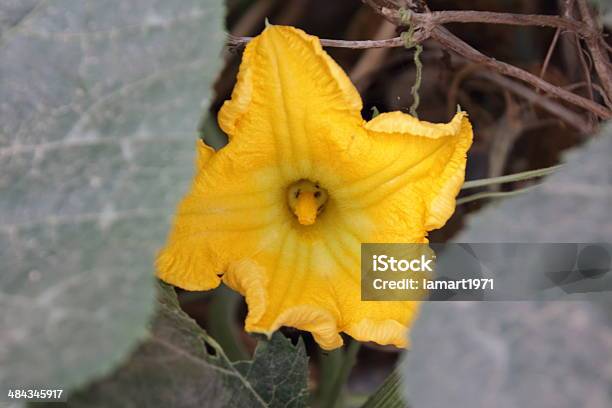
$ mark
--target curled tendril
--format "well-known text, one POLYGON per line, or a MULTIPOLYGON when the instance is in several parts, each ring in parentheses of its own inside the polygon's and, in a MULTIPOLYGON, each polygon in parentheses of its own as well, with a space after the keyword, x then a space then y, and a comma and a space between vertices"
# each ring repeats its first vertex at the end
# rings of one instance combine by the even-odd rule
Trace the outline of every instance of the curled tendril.
POLYGON ((404 43, 405 49, 415 49, 414 54, 414 62, 416 71, 415 82, 411 89, 411 94, 414 99, 409 111, 412 116, 418 118, 417 110, 420 103, 420 98, 419 91, 422 80, 422 69, 423 67, 420 56, 424 48, 414 40, 415 26, 411 21, 412 12, 403 8, 400 11, 400 17, 401 25, 408 27, 408 30, 401 33, 401 37, 404 43))

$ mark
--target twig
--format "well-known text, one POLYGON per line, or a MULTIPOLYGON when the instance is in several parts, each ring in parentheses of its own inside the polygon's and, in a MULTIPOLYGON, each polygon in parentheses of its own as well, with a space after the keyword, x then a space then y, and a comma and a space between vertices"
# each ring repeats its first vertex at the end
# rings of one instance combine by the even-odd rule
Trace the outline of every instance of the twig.
MULTIPOLYGON (((559 16, 545 15, 488 12, 485 11, 434 11, 436 12, 412 13, 411 22, 423 26, 426 30, 449 23, 487 23, 522 26, 534 26, 558 28, 568 31, 575 32, 586 38, 589 37, 598 38, 599 32, 591 26, 575 20, 559 16)), ((388 8, 379 4, 377 0, 361 0, 365 3, 372 7, 379 14, 388 19, 397 25, 401 25, 401 18, 399 10, 388 8)))
MULTIPOLYGON (((520 68, 484 55, 444 28, 442 24, 453 22, 462 23, 474 22, 554 27, 563 30, 575 32, 585 39, 593 55, 596 69, 601 79, 609 99, 612 99, 612 72, 598 31, 590 14, 586 24, 564 17, 555 16, 484 12, 474 11, 440 11, 440 12, 411 13, 411 23, 415 25, 414 41, 419 43, 430 37, 447 49, 451 50, 469 60, 489 68, 501 74, 521 80, 551 95, 595 114, 602 119, 612 118, 612 111, 593 101, 554 85, 520 68)), ((321 45, 328 47, 334 47, 360 49, 368 48, 401 47, 405 44, 400 36, 385 40, 352 41, 321 39, 321 45)), ((401 25, 401 19, 398 11, 380 5, 378 0, 362 0, 389 21, 397 25, 401 25)), ((242 46, 250 41, 251 37, 236 37, 229 35, 228 46, 236 48, 242 46)))
MULTIPOLYGON (((504 75, 510 76, 526 82, 543 91, 596 114, 603 119, 612 118, 612 111, 590 100, 553 85, 533 74, 514 66, 487 56, 478 51, 426 16, 435 14, 427 11, 427 13, 412 13, 411 17, 413 22, 420 19, 424 22, 418 31, 420 35, 415 35, 415 41, 423 41, 430 37, 446 48, 453 51, 467 59, 483 65, 504 75)), ((436 12, 440 13, 448 13, 444 19, 439 16, 437 21, 466 22, 467 18, 471 22, 479 21, 484 22, 492 22, 482 17, 493 18, 499 23, 522 25, 532 25, 537 22, 541 25, 558 27, 578 32, 588 40, 595 38, 598 43, 598 38, 591 29, 585 29, 585 25, 567 18, 550 16, 523 15, 519 18, 515 15, 509 14, 510 18, 503 17, 498 13, 474 12, 436 12), (459 21, 459 17, 464 19, 459 21)), ((400 11, 387 8, 380 5, 377 0, 362 0, 367 4, 371 6, 381 15, 397 25, 401 24, 400 11)))
POLYGON ((601 38, 601 42, 604 47, 610 52, 612 52, 612 46, 611 46, 606 42, 604 38, 601 38))
POLYGON ((431 33, 432 38, 448 49, 452 50, 467 59, 481 64, 504 75, 510 76, 528 83, 541 90, 575 105, 594 113, 604 119, 612 118, 612 112, 606 108, 588 99, 567 91, 544 80, 524 70, 509 64, 484 55, 442 27, 437 27, 431 33))
MULTIPOLYGON (((421 28, 427 28, 432 29, 437 26, 449 23, 489 23, 524 26, 534 26, 551 27, 578 33, 582 36, 589 37, 597 33, 588 26, 574 20, 557 16, 487 12, 475 11, 437 11, 425 13, 412 13, 411 21, 421 28)), ((369 48, 402 47, 403 45, 400 36, 386 40, 372 40, 354 41, 321 39, 322 45, 327 47, 350 48, 358 49, 369 48)), ((396 25, 401 25, 401 19, 397 11, 379 7, 381 15, 396 25)), ((250 41, 251 37, 237 37, 230 35, 227 44, 234 47, 241 46, 250 41)), ((372 6, 375 2, 363 0, 372 6)), ((423 39, 415 37, 420 43, 423 39)))
MULTIPOLYGON (((450 49, 466 59, 486 66, 506 75, 520 79, 546 92, 592 112, 603 118, 612 117, 612 112, 594 102, 553 85, 522 69, 486 56, 444 29, 438 28, 432 32, 432 36, 445 48, 450 49), (443 31, 438 34, 438 30, 443 31)), ((359 41, 320 39, 321 45, 329 47, 360 49, 391 47, 404 47, 404 42, 400 36, 385 40, 365 40, 359 41)), ((241 47, 250 41, 253 37, 239 37, 228 35, 227 45, 233 49, 241 47)))
MULTIPOLYGON (((326 47, 359 49, 380 48, 384 48, 403 47, 404 45, 403 40, 399 37, 394 37, 394 38, 382 40, 344 40, 324 39, 320 39, 321 44, 326 47)), ((227 44, 230 48, 238 48, 242 47, 252 39, 252 37, 236 37, 238 36, 228 35, 227 44)))
POLYGON ((450 114, 456 105, 458 90, 460 83, 468 77, 474 75, 496 84, 521 97, 529 102, 539 106, 553 115, 557 117, 566 124, 583 132, 590 132, 594 130, 591 124, 583 119, 583 117, 554 100, 549 98, 518 82, 507 78, 494 72, 484 72, 483 66, 471 63, 458 71, 449 88, 447 109, 450 114))
MULTIPOLYGON (((560 38, 563 61, 566 69, 565 73, 571 81, 578 80, 578 68, 576 63, 575 65, 575 57, 577 53, 578 45, 576 36, 563 36, 560 38)), ((560 15, 565 18, 576 20, 574 13, 574 0, 557 0, 560 15)))
MULTIPOLYGON (((594 83, 591 83, 592 88, 596 91, 598 92, 598 93, 604 101, 606 105, 607 106, 612 109, 612 102, 607 96, 604 89, 599 85, 594 83)), ((564 86, 564 89, 571 91, 572 91, 581 87, 585 87, 589 84, 586 81, 564 86)))
POLYGON ((606 50, 601 43, 601 36, 597 30, 597 25, 585 0, 577 0, 577 4, 582 18, 588 27, 597 32, 597 35, 585 37, 585 41, 592 57, 595 69, 606 92, 608 98, 612 99, 612 70, 610 67, 610 60, 606 50))
MULTIPOLYGON (((586 53, 582 46, 580 39, 576 35, 575 42, 581 67, 582 67, 585 79, 588 85, 587 92, 590 100, 594 101, 594 97, 592 85, 591 70, 589 65, 586 60, 585 55, 586 53)), ((589 114, 589 121, 594 119, 592 114, 589 114)))
POLYGON ((542 67, 540 71, 539 77, 543 79, 548 67, 551 58, 554 50, 558 41, 561 32, 561 28, 557 28, 555 32, 554 36, 549 47, 544 61, 542 65, 542 67))
POLYGON ((480 71, 477 75, 501 86, 507 89, 511 92, 525 99, 526 100, 539 106, 550 113, 558 117, 570 126, 582 132, 590 133, 594 130, 592 124, 584 119, 582 116, 558 103, 536 92, 520 83, 493 72, 487 71, 480 71))
POLYGON ((590 27, 577 21, 558 16, 546 15, 503 13, 480 11, 437 11, 426 13, 415 13, 414 18, 415 22, 430 23, 436 26, 451 23, 481 23, 526 26, 535 26, 559 28, 568 31, 576 32, 585 37, 595 36, 598 33, 590 27))

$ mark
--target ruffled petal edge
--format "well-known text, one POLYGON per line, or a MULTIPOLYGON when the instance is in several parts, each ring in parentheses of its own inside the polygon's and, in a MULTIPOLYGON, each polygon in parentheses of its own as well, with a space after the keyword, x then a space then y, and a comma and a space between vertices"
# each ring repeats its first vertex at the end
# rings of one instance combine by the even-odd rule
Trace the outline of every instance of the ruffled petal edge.
POLYGON ((451 136, 459 139, 453 155, 442 173, 436 180, 436 187, 428 205, 428 210, 425 228, 428 230, 442 228, 455 211, 456 203, 456 198, 465 180, 465 172, 467 160, 467 152, 472 144, 473 136, 473 132, 471 124, 468 119, 467 115, 462 115, 459 130, 451 136))
POLYGON ((155 265, 157 272, 157 277, 161 280, 167 283, 180 288, 191 291, 204 291, 213 289, 219 286, 221 278, 213 272, 200 271, 188 266, 189 262, 177 255, 167 247, 160 251, 156 259, 155 265))
POLYGON ((431 138, 437 138, 459 134, 463 121, 467 116, 466 112, 458 112, 449 123, 433 123, 425 121, 421 121, 415 117, 399 111, 395 111, 380 114, 365 124, 366 129, 374 132, 387 133, 402 133, 431 138))
POLYGON ((266 296, 266 288, 267 278, 262 267, 252 260, 243 260, 232 263, 223 278, 224 283, 244 296, 248 307, 248 313, 245 323, 245 330, 249 332, 261 333, 269 337, 282 326, 292 327, 301 330, 311 332, 316 342, 325 350, 332 350, 343 346, 343 340, 340 333, 344 332, 355 339, 361 341, 370 341, 383 345, 391 345, 401 348, 408 347, 407 333, 409 327, 393 319, 383 319, 379 320, 367 318, 343 327, 338 326, 338 318, 331 312, 322 307, 306 304, 292 307, 281 312, 271 324, 265 325, 260 322, 266 310, 267 305, 266 296))
MULTIPOLYGON (((170 236, 167 243, 158 253, 155 262, 156 276, 163 281, 167 283, 181 288, 187 290, 197 291, 214 289, 219 286, 221 280, 219 276, 211 271, 203 272, 194 268, 193 263, 187 259, 192 256, 188 253, 182 253, 172 242, 172 236, 170 236)), ((202 139, 196 139, 196 156, 194 161, 195 173, 201 171, 207 162, 212 158, 215 153, 214 149, 204 143, 202 139)))
POLYGON ((324 51, 318 37, 310 35, 299 29, 290 26, 270 25, 259 35, 253 38, 247 45, 244 52, 237 77, 237 81, 232 93, 231 99, 224 102, 218 114, 218 122, 221 129, 229 136, 233 136, 240 118, 248 111, 253 95, 253 71, 254 57, 259 43, 266 40, 266 35, 270 35, 276 30, 290 39, 301 40, 308 44, 313 53, 325 67, 330 77, 336 84, 344 102, 350 111, 355 112, 361 118, 360 112, 363 106, 361 96, 341 67, 324 51))
POLYGON ((431 192, 427 194, 427 214, 425 222, 425 229, 429 231, 440 228, 447 222, 454 212, 456 204, 456 197, 464 183, 467 152, 472 144, 473 134, 472 128, 466 112, 458 112, 449 123, 432 123, 420 120, 406 113, 396 111, 381 114, 365 124, 365 128, 373 132, 406 135, 406 137, 414 136, 434 139, 447 138, 453 138, 456 143, 454 152, 440 175, 436 177, 430 188, 431 192))
POLYGON ((365 318, 358 322, 351 324, 344 329, 345 332, 356 340, 364 342, 371 341, 381 345, 392 345, 399 348, 404 348, 408 347, 408 326, 402 324, 395 320, 388 319, 386 320, 377 320, 365 318))

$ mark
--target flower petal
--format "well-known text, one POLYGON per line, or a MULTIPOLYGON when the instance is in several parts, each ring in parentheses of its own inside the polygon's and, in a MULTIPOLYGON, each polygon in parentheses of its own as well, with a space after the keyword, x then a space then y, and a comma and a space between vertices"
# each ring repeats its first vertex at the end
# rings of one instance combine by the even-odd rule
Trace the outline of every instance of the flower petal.
POLYGON ((336 196, 349 207, 367 210, 373 218, 387 221, 381 226, 379 222, 380 237, 394 235, 393 231, 397 229, 399 240, 406 241, 427 231, 442 227, 455 209, 455 198, 464 180, 466 153, 472 143, 472 129, 465 113, 459 112, 449 124, 434 124, 421 121, 400 111, 380 115, 365 125, 369 136, 356 139, 347 162, 360 163, 359 167, 340 164, 345 178, 352 179, 336 192, 336 196), (398 229, 406 228, 406 233, 402 235, 398 229))
MULTIPOLYGON (((473 135, 472 128, 465 112, 458 112, 448 124, 435 124, 418 120, 410 115, 399 112, 392 112, 387 114, 382 114, 366 124, 366 128, 376 136, 381 134, 408 139, 405 144, 416 142, 410 151, 404 151, 404 157, 399 162, 412 162, 416 158, 420 160, 418 166, 420 170, 412 166, 408 173, 413 172, 418 179, 409 189, 412 193, 421 195, 427 208, 425 223, 425 227, 428 231, 442 227, 455 210, 455 198, 464 182, 466 159, 466 154, 472 143, 473 135)), ((399 175, 396 180, 406 179, 408 175, 399 175)))
POLYGON ((404 113, 399 111, 380 113, 373 119, 366 123, 365 128, 371 131, 381 133, 399 133, 417 136, 422 136, 434 139, 447 136, 452 136, 458 134, 461 130, 463 121, 466 116, 464 112, 458 112, 449 123, 432 123, 425 121, 421 121, 413 116, 404 113))
POLYGON ((230 145, 216 153, 200 142, 196 162, 196 174, 190 190, 179 205, 166 246, 160 251, 156 263, 159 278, 170 284, 189 290, 208 290, 219 285, 220 277, 228 268, 230 263, 242 259, 247 259, 274 240, 276 235, 290 219, 284 204, 285 190, 276 170, 264 158, 267 154, 243 145, 230 145))
MULTIPOLYGON (((399 319, 391 319, 379 320, 364 318, 355 323, 350 324, 344 331, 356 340, 367 342, 372 341, 382 345, 393 345, 399 348, 406 348, 408 345, 408 327, 414 319, 416 313, 409 319, 400 319, 406 324, 401 324, 399 319)), ((412 305, 417 306, 419 302, 412 302, 412 305)), ((393 302, 384 302, 388 304, 393 302)), ((406 308, 406 305, 400 306, 406 308)), ((388 308, 384 314, 387 314, 388 308)))
POLYGON ((281 238, 261 252, 254 254, 249 267, 243 262, 237 267, 231 266, 223 277, 225 283, 245 296, 249 309, 245 327, 246 331, 263 333, 269 335, 282 326, 289 326, 312 332, 319 344, 326 349, 336 348, 342 345, 342 340, 339 334, 338 323, 340 316, 336 307, 336 299, 330 281, 326 275, 330 270, 322 271, 314 268, 313 246, 311 242, 303 239, 297 231, 289 229, 281 238))
POLYGON ((276 160, 289 178, 295 178, 298 174, 310 171, 314 165, 310 159, 310 152, 316 144, 317 127, 321 127, 321 123, 349 122, 360 125, 363 121, 360 114, 362 104, 360 96, 344 72, 323 50, 318 39, 292 27, 270 26, 247 45, 231 100, 225 102, 218 115, 220 127, 231 139, 247 138, 256 143, 273 144, 276 150, 276 160))
POLYGON ((199 168, 203 168, 206 164, 213 156, 215 152, 213 148, 205 144, 202 139, 198 139, 196 143, 196 153, 195 168, 197 172, 199 168))
POLYGON ((225 283, 232 288, 245 296, 248 307, 248 315, 246 321, 246 326, 249 327, 261 319, 266 310, 267 302, 267 296, 266 289, 268 282, 268 275, 265 269, 251 259, 229 263, 228 271, 224 276, 225 283))
POLYGON ((312 332, 321 347, 331 349, 342 345, 341 331, 359 340, 406 347, 406 333, 417 313, 418 302, 362 302, 360 294, 360 243, 365 242, 427 242, 427 232, 443 225, 454 210, 454 199, 463 181, 467 150, 472 140, 471 126, 465 114, 460 112, 448 125, 427 123, 400 112, 385 113, 366 124, 360 116, 361 99, 345 74, 322 49, 317 39, 291 27, 270 26, 247 46, 231 101, 226 101, 219 114, 220 125, 230 138, 229 145, 214 153, 202 143, 198 144, 197 170, 191 189, 180 205, 167 245, 160 253, 157 263, 159 277, 167 282, 192 290, 211 289, 222 281, 245 296, 249 309, 245 327, 247 331, 269 334, 284 325, 312 332), (287 202, 287 188, 305 178, 328 192, 325 208, 317 214, 312 225, 301 225, 287 202))
POLYGON ((245 296, 249 309, 245 327, 247 331, 270 335, 283 325, 311 332, 319 345, 325 349, 333 349, 341 346, 343 342, 340 333, 345 332, 359 340, 405 347, 407 330, 416 315, 417 302, 361 302, 360 297, 360 246, 361 236, 338 227, 336 223, 329 223, 306 238, 300 232, 289 229, 283 237, 264 251, 255 254, 251 261, 242 261, 232 264, 223 278, 224 283, 245 296))

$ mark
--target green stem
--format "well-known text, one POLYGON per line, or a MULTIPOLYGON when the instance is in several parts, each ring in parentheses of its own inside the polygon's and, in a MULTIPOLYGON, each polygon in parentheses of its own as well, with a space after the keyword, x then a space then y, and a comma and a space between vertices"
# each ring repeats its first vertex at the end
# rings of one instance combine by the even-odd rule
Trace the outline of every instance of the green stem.
POLYGON ((461 205, 473 201, 486 198, 500 198, 513 196, 521 194, 529 191, 533 189, 538 186, 531 186, 526 188, 505 192, 484 192, 475 194, 457 199, 456 205, 461 205))
POLYGON ((360 347, 360 342, 353 340, 349 340, 348 346, 343 356, 342 362, 337 371, 337 373, 333 382, 329 393, 323 401, 322 408, 336 408, 339 404, 342 391, 352 369, 356 362, 356 358, 360 347))
POLYGON ((240 340, 240 334, 236 326, 235 321, 236 313, 240 304, 240 295, 223 285, 214 291, 207 315, 208 329, 209 334, 220 343, 230 361, 247 360, 249 357, 244 346, 240 340))
POLYGON ((419 106, 420 102, 420 98, 419 91, 421 85, 422 79, 422 71, 423 67, 422 63, 420 59, 420 55, 423 51, 423 47, 419 44, 415 45, 414 60, 416 70, 415 77, 415 82, 411 90, 411 94, 413 98, 413 102, 409 110, 410 114, 416 118, 418 118, 417 110, 419 106))
POLYGON ((563 165, 557 165, 549 167, 533 170, 518 173, 497 177, 466 181, 461 188, 462 190, 486 186, 530 179, 544 176, 552 173, 563 165))
POLYGON ((415 82, 411 89, 411 94, 413 98, 413 102, 409 110, 410 114, 416 118, 418 118, 417 110, 420 103, 420 98, 419 91, 422 80, 422 73, 423 65, 420 59, 423 48, 420 44, 417 44, 414 40, 415 25, 411 24, 411 11, 403 8, 399 10, 400 14, 401 24, 408 27, 407 31, 401 33, 401 37, 404 43, 404 47, 407 49, 416 48, 413 57, 415 65, 415 82))
POLYGON ((333 393, 332 388, 340 370, 343 361, 344 353, 343 349, 338 349, 331 351, 326 351, 319 348, 319 365, 320 369, 319 380, 319 384, 317 392, 317 399, 318 403, 313 405, 319 406, 323 406, 324 402, 329 400, 331 394, 333 393))

